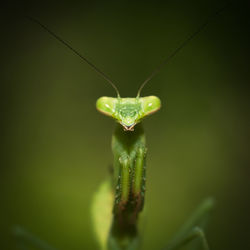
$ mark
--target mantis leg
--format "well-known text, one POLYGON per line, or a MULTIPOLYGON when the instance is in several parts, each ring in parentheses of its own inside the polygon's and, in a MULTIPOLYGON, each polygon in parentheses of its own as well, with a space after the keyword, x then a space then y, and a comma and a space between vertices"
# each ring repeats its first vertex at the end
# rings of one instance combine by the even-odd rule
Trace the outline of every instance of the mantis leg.
POLYGON ((113 212, 113 219, 108 242, 108 249, 117 250, 136 250, 139 248, 140 240, 138 229, 138 216, 142 209, 145 189, 145 158, 146 150, 144 133, 142 127, 138 125, 133 133, 125 131, 119 126, 116 129, 112 139, 112 147, 114 155, 114 168, 115 198, 115 202, 113 212))
POLYGON ((119 158, 119 159, 121 167, 120 182, 120 187, 121 194, 120 201, 122 206, 128 202, 130 191, 131 174, 130 176, 131 171, 131 160, 129 156, 125 154, 119 158))
POLYGON ((146 172, 145 157, 146 159, 146 148, 144 144, 140 144, 136 150, 136 157, 134 167, 133 177, 132 190, 133 198, 134 196, 135 210, 134 208, 135 217, 137 217, 138 213, 142 210, 144 201, 145 192, 146 172))
POLYGON ((22 228, 18 226, 15 226, 13 230, 13 234, 16 240, 17 240, 17 244, 19 248, 19 249, 23 250, 34 249, 34 248, 42 250, 56 250, 56 249, 50 246, 44 241, 43 241, 30 233, 22 228))
POLYGON ((187 245, 189 243, 194 242, 194 245, 192 249, 197 249, 195 248, 202 245, 202 249, 205 250, 209 250, 208 244, 204 233, 204 229, 206 225, 211 212, 214 205, 214 203, 213 199, 209 198, 204 201, 201 204, 192 215, 181 228, 179 231, 165 249, 166 250, 172 250, 179 249, 183 246, 187 245), (200 242, 196 242, 195 238, 200 240, 200 242))

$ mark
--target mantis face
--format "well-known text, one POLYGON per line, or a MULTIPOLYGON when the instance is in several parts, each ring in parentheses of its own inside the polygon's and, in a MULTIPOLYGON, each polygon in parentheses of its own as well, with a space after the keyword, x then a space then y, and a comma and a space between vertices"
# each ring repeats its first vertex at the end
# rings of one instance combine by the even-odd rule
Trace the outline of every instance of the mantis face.
POLYGON ((143 118, 159 110, 161 105, 161 102, 159 98, 155 96, 150 96, 146 97, 126 98, 99 97, 96 104, 97 110, 104 114, 113 118, 119 123, 123 126, 124 130, 129 131, 133 131, 136 124, 140 122, 143 118))

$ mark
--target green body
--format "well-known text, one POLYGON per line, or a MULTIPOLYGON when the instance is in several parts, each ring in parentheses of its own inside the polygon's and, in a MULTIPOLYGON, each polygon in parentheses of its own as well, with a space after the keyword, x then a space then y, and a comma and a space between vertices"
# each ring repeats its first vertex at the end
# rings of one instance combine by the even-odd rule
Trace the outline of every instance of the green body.
POLYGON ((118 124, 112 137, 112 149, 114 157, 114 172, 112 184, 114 194, 113 217, 108 239, 108 249, 113 250, 133 250, 138 249, 139 242, 138 225, 138 220, 139 214, 142 210, 144 201, 145 192, 146 170, 145 157, 146 159, 146 143, 145 136, 141 122, 144 117, 160 109, 160 98, 153 96, 148 97, 124 98, 101 97, 97 101, 97 109, 101 112, 115 119, 120 125, 118 124))
POLYGON ((120 125, 117 125, 112 138, 112 149, 114 156, 114 182, 115 198, 113 212, 113 220, 110 233, 109 244, 109 249, 138 249, 139 239, 137 224, 138 216, 143 207, 145 191, 146 169, 145 161, 146 153, 145 136, 141 123, 135 127, 134 132, 124 131, 120 125))

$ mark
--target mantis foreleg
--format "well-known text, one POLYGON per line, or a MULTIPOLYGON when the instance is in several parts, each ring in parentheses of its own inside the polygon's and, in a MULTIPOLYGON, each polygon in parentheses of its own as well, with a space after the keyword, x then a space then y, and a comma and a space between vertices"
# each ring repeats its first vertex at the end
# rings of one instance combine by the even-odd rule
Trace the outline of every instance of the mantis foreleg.
POLYGON ((146 150, 144 133, 142 128, 139 124, 133 133, 125 131, 119 126, 117 128, 113 136, 112 145, 114 156, 114 168, 115 177, 114 175, 115 195, 115 203, 113 211, 113 223, 111 228, 109 244, 110 244, 110 249, 138 249, 138 241, 137 222, 139 213, 142 209, 143 205, 145 186, 145 164, 146 150))

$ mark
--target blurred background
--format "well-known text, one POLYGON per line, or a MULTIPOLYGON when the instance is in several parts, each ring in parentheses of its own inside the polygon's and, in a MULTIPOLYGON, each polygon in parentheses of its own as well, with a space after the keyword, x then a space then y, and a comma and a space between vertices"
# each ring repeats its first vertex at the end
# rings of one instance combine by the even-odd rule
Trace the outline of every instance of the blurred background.
MULTIPOLYGON (((219 8, 224 5, 225 1, 96 1, 75 2, 38 2, 14 7, 20 15, 13 13, 1 16, 1 107, 2 142, 0 176, 0 249, 16 249, 10 232, 13 225, 20 225, 62 250, 98 249, 91 223, 90 208, 92 197, 100 184, 108 175, 108 170, 112 163, 110 144, 115 122, 96 111, 95 102, 99 96, 115 96, 114 90, 83 61, 37 25, 22 17, 22 10, 39 20, 64 39, 109 76, 117 85, 123 97, 134 97, 140 85, 157 65, 219 8)), ((154 77, 142 91, 142 95, 158 95, 162 101, 162 109, 144 122, 148 145, 146 206, 147 212, 143 249, 161 249, 201 201, 208 196, 216 197, 216 206, 207 231, 207 236, 212 250, 250 249, 250 209, 249 104, 249 72, 250 14, 248 6, 236 1, 209 24, 207 28, 194 39, 169 62, 158 75, 154 77)))

